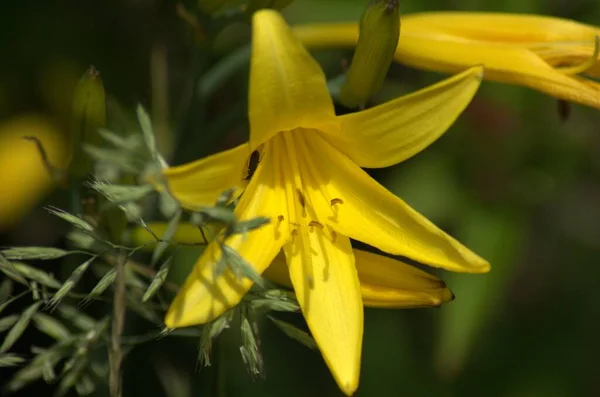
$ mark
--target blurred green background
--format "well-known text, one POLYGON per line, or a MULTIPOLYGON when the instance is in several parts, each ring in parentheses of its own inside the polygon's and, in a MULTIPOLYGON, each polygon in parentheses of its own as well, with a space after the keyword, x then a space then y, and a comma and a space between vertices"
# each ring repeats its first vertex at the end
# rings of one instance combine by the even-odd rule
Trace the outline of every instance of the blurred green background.
MULTIPOLYGON (((600 300, 595 289, 600 280, 600 111, 573 105, 568 120, 560 120, 557 100, 527 89, 485 82, 471 106, 445 136, 421 154, 397 166, 370 173, 423 214, 492 263, 492 271, 486 275, 438 273, 456 294, 457 300, 437 310, 367 310, 359 396, 600 396, 600 321, 600 300)), ((73 88, 86 67, 93 65, 101 72, 108 96, 109 125, 115 128, 139 101, 149 109, 158 128, 175 132, 176 139, 162 143, 173 163, 181 163, 237 144, 247 138, 246 111, 247 65, 228 76, 208 100, 197 99, 206 72, 226 55, 248 43, 250 30, 245 20, 224 29, 211 47, 200 40, 197 33, 177 15, 177 1, 119 0, 90 1, 2 0, 0 10, 0 125, 24 114, 43 115, 54 127, 68 132, 73 88)), ((289 339, 266 321, 261 330, 262 350, 266 370, 264 379, 252 379, 241 362, 237 332, 225 332, 216 346, 212 368, 196 369, 197 339, 168 339, 137 346, 125 360, 125 396, 341 396, 319 354, 289 339)), ((437 10, 522 12, 553 15, 600 25, 600 3, 594 0, 401 0, 402 13, 437 10)), ((0 231, 0 245, 60 245, 65 226, 37 208, 13 227, 0 231)), ((284 13, 291 23, 318 21, 357 21, 367 0, 296 0, 284 13)), ((377 102, 419 89, 445 76, 393 66, 377 102)), ((342 61, 351 59, 351 51, 329 51, 315 54, 331 78, 342 71, 342 61)), ((54 387, 37 382, 22 395, 47 395, 54 387)), ((45 337, 31 331, 19 346, 46 344, 45 337)), ((58 191, 45 200, 65 208, 65 192, 58 191)), ((300 314, 279 316, 302 326, 300 314)), ((194 261, 194 251, 181 256, 180 263, 194 261)), ((185 6, 192 10, 195 3, 187 0, 185 6)), ((100 388, 95 395, 107 395, 100 388)))

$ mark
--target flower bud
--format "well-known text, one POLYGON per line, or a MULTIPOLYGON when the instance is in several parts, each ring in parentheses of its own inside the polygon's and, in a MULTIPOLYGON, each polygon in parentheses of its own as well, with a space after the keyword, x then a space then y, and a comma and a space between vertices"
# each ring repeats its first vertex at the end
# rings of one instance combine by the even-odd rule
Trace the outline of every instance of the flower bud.
POLYGON ((69 165, 69 173, 72 177, 79 178, 85 177, 92 169, 93 161, 83 149, 84 145, 99 145, 101 142, 101 137, 98 130, 105 125, 106 117, 106 104, 104 87, 99 73, 94 67, 90 67, 84 74, 79 81, 76 87, 73 99, 73 105, 72 116, 73 124, 71 133, 70 148, 71 159, 69 165))
POLYGON ((341 104, 349 108, 363 108, 372 95, 379 90, 385 78, 398 44, 400 25, 398 0, 376 0, 368 6, 361 18, 358 42, 350 68, 346 76, 346 80, 340 91, 339 100, 341 104))

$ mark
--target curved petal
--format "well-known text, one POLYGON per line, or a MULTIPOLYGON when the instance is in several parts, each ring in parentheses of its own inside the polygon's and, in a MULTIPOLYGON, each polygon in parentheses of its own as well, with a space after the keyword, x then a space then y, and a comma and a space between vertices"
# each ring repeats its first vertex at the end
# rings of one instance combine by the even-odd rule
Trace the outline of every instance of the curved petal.
POLYGON ((325 138, 361 167, 373 168, 386 167, 408 159, 428 146, 436 140, 449 128, 468 105, 479 87, 483 74, 483 67, 474 67, 458 75, 421 90, 367 110, 346 115, 340 117, 341 131, 335 135, 325 132, 325 138))
MULTIPOLYGON (((318 179, 327 204, 331 203, 330 215, 327 220, 328 224, 340 233, 378 248, 387 253, 405 256, 425 264, 454 271, 479 273, 489 271, 489 263, 452 238, 374 180, 364 171, 322 138, 306 139, 307 147, 298 144, 299 150, 306 151, 305 156, 309 153, 317 153, 320 158, 327 159, 327 174, 311 162, 314 179, 318 179)), ((317 162, 317 157, 313 155, 313 159, 317 162)))
MULTIPOLYGON (((400 309, 404 308, 437 307, 454 299, 453 293, 448 289, 443 281, 414 267, 390 258, 360 250, 354 249, 355 262, 360 283, 360 288, 364 306, 371 307, 400 309)), ((263 275, 270 280, 287 287, 292 287, 287 264, 284 255, 280 254, 273 261, 263 275)))
POLYGON ((253 23, 253 37, 250 78, 249 110, 250 128, 250 145, 254 149, 279 132, 292 130, 301 127, 326 130, 339 128, 336 119, 332 101, 327 86, 326 79, 319 65, 294 36, 280 14, 272 10, 263 10, 254 14, 253 23))
MULTIPOLYGON (((221 194, 229 188, 243 188, 245 184, 243 180, 245 167, 251 153, 248 144, 243 144, 232 149, 217 153, 199 160, 179 166, 163 169, 163 175, 168 188, 171 193, 180 203, 186 209, 196 210, 204 206, 213 205, 221 194)), ((237 195, 241 194, 241 189, 237 189, 237 195)))
POLYGON ((394 259, 364 251, 355 249, 354 251, 357 268, 361 284, 361 291, 365 306, 392 308, 409 308, 433 306, 438 307, 443 303, 453 300, 454 296, 443 281, 415 267, 394 259))
POLYGON ((516 46, 495 45, 485 42, 468 41, 464 39, 435 32, 425 32, 419 31, 407 32, 403 26, 403 39, 394 56, 396 61, 416 68, 453 73, 463 70, 474 65, 483 65, 485 69, 485 78, 490 80, 526 86, 558 98, 594 107, 600 108, 600 84, 578 76, 572 76, 564 74, 547 63, 538 55, 529 49, 516 46))
MULTIPOLYGON (((236 208, 236 214, 241 221, 261 216, 266 216, 272 219, 270 223, 258 229, 248 232, 246 236, 237 235, 227 240, 226 244, 232 248, 253 267, 256 272, 261 273, 266 269, 279 251, 289 234, 285 226, 272 220, 284 212, 285 197, 281 187, 277 182, 277 168, 272 154, 265 153, 264 158, 258 166, 256 173, 236 208)), ((253 283, 247 278, 239 278, 228 268, 217 275, 216 268, 222 254, 217 243, 212 241, 200 258, 170 307, 165 318, 165 324, 170 328, 184 327, 208 322, 237 304, 253 283)))
POLYGON ((306 239, 299 244, 293 240, 283 247, 289 266, 289 272, 297 298, 312 334, 319 347, 326 362, 340 388, 348 395, 352 395, 358 386, 363 332, 363 307, 350 239, 339 235, 333 242, 318 228, 310 234, 296 236, 297 240, 306 239), (307 280, 307 274, 312 274, 311 280, 307 280))
MULTIPOLYGON (((397 62, 416 68, 449 73, 457 73, 478 64, 485 67, 485 80, 526 86, 558 98, 600 108, 600 84, 578 76, 567 75, 554 68, 556 61, 547 63, 544 54, 535 52, 540 43, 553 43, 558 46, 572 45, 579 48, 583 41, 587 41, 588 56, 592 56, 594 35, 600 35, 600 28, 566 20, 536 16, 525 23, 525 16, 497 14, 464 13, 458 18, 444 21, 450 13, 403 15, 401 37, 394 58, 397 62)), ((320 24, 314 25, 295 26, 294 33, 308 48, 351 47, 356 44, 358 36, 358 24, 320 24)), ((587 71, 593 76, 600 75, 598 63, 587 71)))

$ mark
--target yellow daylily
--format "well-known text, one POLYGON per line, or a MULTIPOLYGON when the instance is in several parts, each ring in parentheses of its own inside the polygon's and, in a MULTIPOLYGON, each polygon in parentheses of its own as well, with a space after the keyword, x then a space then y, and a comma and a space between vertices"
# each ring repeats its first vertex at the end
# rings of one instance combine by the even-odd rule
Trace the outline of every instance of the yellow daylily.
POLYGON ((0 124, 0 232, 13 226, 31 211, 41 198, 51 190, 55 183, 43 164, 39 153, 36 147, 32 142, 24 140, 23 136, 32 136, 38 138, 46 151, 50 162, 57 166, 61 166, 65 160, 67 142, 64 136, 48 121, 40 117, 32 115, 23 115, 0 124))
MULTIPOLYGON (((530 87, 560 99, 600 108, 600 83, 586 77, 600 79, 600 64, 596 38, 600 33, 600 28, 568 20, 546 16, 492 13, 460 12, 433 12, 404 15, 402 19, 401 35, 395 55, 395 61, 412 67, 435 71, 454 73, 476 65, 483 65, 486 71, 485 79, 530 87)), ((355 46, 358 36, 358 25, 354 23, 295 26, 294 31, 308 48, 355 46)))
MULTIPOLYGON (((377 286, 416 292, 408 297, 418 303, 418 291, 428 291, 437 281, 394 260, 352 249, 349 238, 362 241, 388 253, 402 255, 425 264, 454 271, 479 273, 488 272, 490 265, 437 227, 371 178, 360 167, 385 167, 402 161, 419 152, 442 135, 470 102, 480 83, 483 71, 481 67, 475 67, 431 87, 364 111, 336 117, 324 74, 276 11, 260 11, 254 15, 249 100, 250 140, 245 159, 255 149, 261 151, 261 160, 235 210, 238 219, 247 220, 262 216, 270 218, 270 223, 243 236, 236 235, 225 242, 262 274, 283 250, 290 280, 314 339, 340 388, 350 396, 358 386, 363 328, 363 300, 359 276, 373 287, 373 301, 385 301, 377 286)), ((230 269, 217 274, 215 267, 220 257, 219 244, 210 243, 167 312, 165 323, 170 328, 206 323, 238 303, 251 284, 249 279, 238 279, 230 269)), ((215 173, 196 167, 192 173, 167 171, 166 177, 171 193, 189 203, 196 197, 207 197, 202 181, 205 171, 210 179, 215 173)), ((243 168, 230 167, 222 179, 231 181, 239 178, 243 168)), ((223 162, 240 165, 234 154, 219 154, 223 162)), ((387 299, 393 303, 401 300, 388 295, 387 299)))

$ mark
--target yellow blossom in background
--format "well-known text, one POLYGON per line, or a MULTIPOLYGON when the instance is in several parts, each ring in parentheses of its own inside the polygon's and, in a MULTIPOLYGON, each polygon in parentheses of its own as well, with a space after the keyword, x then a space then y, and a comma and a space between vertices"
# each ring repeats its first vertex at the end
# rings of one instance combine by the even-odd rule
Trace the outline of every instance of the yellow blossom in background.
POLYGON ((5 230, 14 225, 31 211, 34 206, 50 191, 55 184, 42 162, 40 155, 34 143, 23 139, 24 136, 30 136, 37 137, 44 147, 51 162, 58 166, 62 165, 66 154, 67 144, 65 137, 48 121, 37 116, 27 115, 9 120, 0 124, 0 231, 5 230))
MULTIPOLYGON (((480 83, 483 71, 481 67, 475 67, 431 87, 367 110, 343 116, 336 117, 324 74, 276 11, 260 11, 254 15, 249 100, 250 144, 201 160, 210 166, 204 169, 195 163, 167 170, 165 176, 171 193, 186 206, 194 208, 202 201, 219 194, 208 189, 239 182, 248 156, 255 149, 261 151, 261 160, 234 212, 241 221, 262 217, 271 218, 270 223, 243 236, 236 235, 225 242, 261 274, 272 264, 286 270, 310 330, 339 387, 349 396, 358 388, 363 330, 363 304, 388 301, 390 306, 423 306, 423 295, 434 289, 446 290, 437 279, 392 259, 352 249, 349 238, 364 242, 390 254, 403 255, 424 264, 460 272, 483 273, 490 269, 489 263, 446 234, 370 177, 361 167, 387 167, 415 155, 441 136, 470 102, 480 83), (404 296, 392 296, 389 292, 403 292, 404 296), (277 259, 282 251, 286 260, 277 259)), ((238 279, 230 269, 217 274, 215 267, 220 257, 220 246, 215 242, 208 246, 169 309, 164 322, 170 329, 209 322, 238 303, 252 284, 249 279, 238 279)), ((451 299, 449 291, 437 303, 451 299)))
MULTIPOLYGON (((484 65, 486 79, 501 82, 526 86, 563 100, 600 108, 600 84, 592 79, 600 79, 600 65, 595 37, 600 34, 600 28, 564 19, 544 16, 494 13, 460 12, 430 12, 402 16, 401 35, 394 59, 398 62, 415 68, 452 73, 458 72, 475 65, 484 65)), ((358 25, 354 23, 298 25, 293 30, 308 48, 354 46, 358 37, 358 25)))

